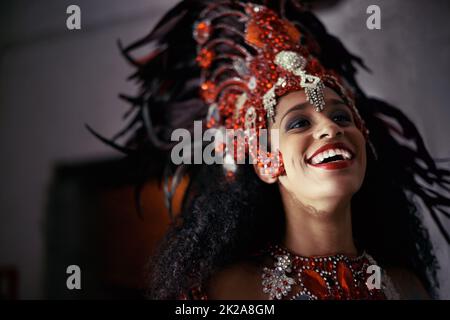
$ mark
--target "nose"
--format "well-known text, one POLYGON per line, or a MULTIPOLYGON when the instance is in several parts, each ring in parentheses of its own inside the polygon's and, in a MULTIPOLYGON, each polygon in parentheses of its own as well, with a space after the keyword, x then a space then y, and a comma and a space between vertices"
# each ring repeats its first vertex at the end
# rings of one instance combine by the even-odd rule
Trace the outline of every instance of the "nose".
POLYGON ((314 138, 317 139, 322 139, 326 137, 331 138, 343 135, 343 129, 339 125, 334 122, 330 120, 325 120, 322 124, 318 126, 317 130, 313 133, 314 138))

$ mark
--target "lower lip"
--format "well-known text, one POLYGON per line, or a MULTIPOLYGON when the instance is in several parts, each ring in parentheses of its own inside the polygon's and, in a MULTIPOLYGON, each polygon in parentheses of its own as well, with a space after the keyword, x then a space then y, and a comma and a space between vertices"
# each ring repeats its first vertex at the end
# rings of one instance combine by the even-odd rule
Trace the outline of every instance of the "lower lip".
POLYGON ((349 160, 343 160, 335 162, 326 163, 320 164, 315 164, 315 165, 308 163, 308 165, 319 168, 327 170, 333 170, 342 169, 348 167, 352 164, 353 160, 353 159, 349 160))

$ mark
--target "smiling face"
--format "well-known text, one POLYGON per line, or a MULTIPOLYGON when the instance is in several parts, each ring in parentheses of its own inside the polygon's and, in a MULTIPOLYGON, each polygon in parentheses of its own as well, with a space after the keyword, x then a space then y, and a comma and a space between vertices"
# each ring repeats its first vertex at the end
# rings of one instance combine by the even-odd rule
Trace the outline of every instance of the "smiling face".
POLYGON ((277 178, 284 188, 303 204, 311 205, 317 208, 324 199, 338 198, 350 200, 352 195, 357 192, 363 183, 366 167, 366 146, 364 136, 356 126, 353 116, 349 108, 333 89, 326 88, 324 92, 326 105, 323 111, 317 112, 307 100, 303 91, 296 91, 282 97, 277 105, 275 122, 271 125, 270 129, 279 129, 279 146, 283 159, 286 174, 277 178))

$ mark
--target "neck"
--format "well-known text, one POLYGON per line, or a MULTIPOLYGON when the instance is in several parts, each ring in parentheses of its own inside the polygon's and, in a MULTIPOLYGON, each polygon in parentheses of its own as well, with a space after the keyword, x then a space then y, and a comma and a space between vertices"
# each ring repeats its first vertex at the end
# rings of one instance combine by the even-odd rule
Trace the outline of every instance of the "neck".
POLYGON ((284 245, 293 253, 304 256, 319 256, 339 254, 353 255, 357 255, 357 250, 354 244, 352 233, 351 214, 350 200, 346 201, 342 201, 330 200, 329 203, 321 203, 320 209, 315 209, 319 206, 307 206, 298 202, 293 200, 291 195, 287 195, 288 199, 283 195, 286 219, 286 226, 284 240, 284 245))

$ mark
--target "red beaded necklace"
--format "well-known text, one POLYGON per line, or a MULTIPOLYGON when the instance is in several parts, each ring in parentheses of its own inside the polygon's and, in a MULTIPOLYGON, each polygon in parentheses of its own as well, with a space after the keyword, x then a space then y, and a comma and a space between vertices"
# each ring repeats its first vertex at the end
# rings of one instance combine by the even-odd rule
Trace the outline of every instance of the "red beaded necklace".
POLYGON ((336 300, 363 299, 374 300, 385 299, 387 298, 382 289, 369 289, 366 283, 368 278, 371 274, 366 272, 369 265, 376 265, 376 262, 368 254, 364 253, 359 256, 353 257, 340 254, 329 256, 321 256, 305 257, 296 255, 279 246, 270 246, 269 251, 270 255, 276 260, 273 268, 264 268, 262 278, 263 291, 270 295, 270 299, 313 300, 331 299, 336 300))

